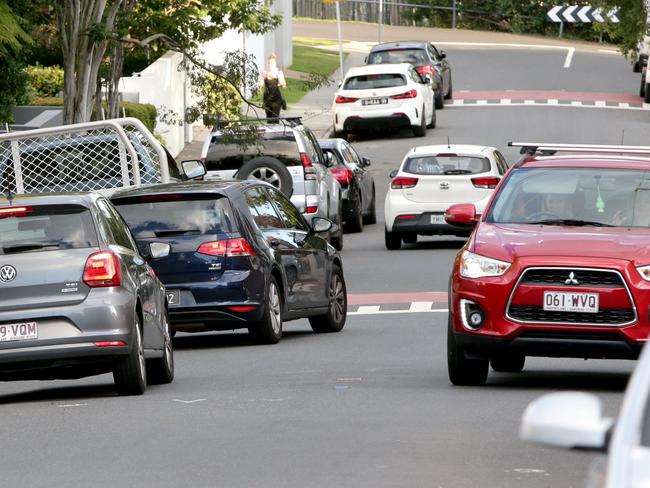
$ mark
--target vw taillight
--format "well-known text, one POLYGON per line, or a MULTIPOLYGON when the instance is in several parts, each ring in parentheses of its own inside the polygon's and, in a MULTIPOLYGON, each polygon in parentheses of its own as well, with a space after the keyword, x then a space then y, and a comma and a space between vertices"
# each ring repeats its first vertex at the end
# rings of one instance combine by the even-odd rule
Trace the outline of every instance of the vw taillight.
POLYGON ((89 256, 86 263, 83 276, 83 282, 92 288, 97 287, 111 287, 120 286, 121 282, 121 273, 119 259, 113 252, 98 252, 89 256))
POLYGON ((335 168, 330 170, 333 176, 343 185, 348 185, 352 180, 354 175, 352 171, 348 168, 335 168))
POLYGON ((486 177, 479 177, 471 178, 472 183, 476 188, 489 189, 494 189, 498 184, 501 178, 493 176, 486 177))
POLYGON ((316 172, 311 159, 309 155, 305 152, 301 152, 300 155, 302 165, 304 170, 304 174, 305 180, 316 180, 316 172))
POLYGON ((226 240, 214 241, 201 244, 197 250, 197 253, 218 257, 252 256, 256 254, 255 253, 252 247, 245 238, 235 238, 226 240))
POLYGON ((340 104, 349 103, 353 103, 359 100, 357 99, 359 98, 347 97, 341 95, 337 95, 335 99, 335 103, 340 104))
POLYGON ((415 187, 418 181, 418 178, 406 177, 397 177, 392 180, 391 185, 391 189, 406 189, 415 187))
POLYGON ((395 99, 405 99, 416 98, 418 93, 415 89, 412 89, 407 92, 396 95, 391 96, 390 98, 395 99))

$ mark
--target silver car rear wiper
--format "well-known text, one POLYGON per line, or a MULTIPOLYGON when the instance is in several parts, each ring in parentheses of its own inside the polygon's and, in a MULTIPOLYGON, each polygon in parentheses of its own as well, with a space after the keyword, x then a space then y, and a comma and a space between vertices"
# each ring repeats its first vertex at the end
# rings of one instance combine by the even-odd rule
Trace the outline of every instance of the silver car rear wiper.
POLYGON ((12 245, 3 246, 2 248, 4 253, 7 254, 23 252, 27 252, 36 250, 40 250, 46 248, 58 248, 61 246, 59 244, 51 243, 39 243, 35 242, 33 243, 27 243, 12 245))

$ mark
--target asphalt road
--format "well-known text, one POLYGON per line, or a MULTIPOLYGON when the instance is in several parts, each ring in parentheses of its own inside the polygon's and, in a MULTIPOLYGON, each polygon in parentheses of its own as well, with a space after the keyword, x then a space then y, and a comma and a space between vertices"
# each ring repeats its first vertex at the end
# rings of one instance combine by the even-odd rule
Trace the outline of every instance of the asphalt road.
MULTIPOLYGON (((351 314, 343 333, 315 336, 304 320, 287 324, 283 340, 276 346, 252 346, 243 332, 176 336, 176 379, 172 385, 151 387, 143 397, 117 398, 109 375, 76 381, 0 383, 0 409, 3 441, 0 453, 1 486, 47 487, 114 486, 171 487, 581 487, 594 454, 553 450, 521 442, 517 435, 521 415, 527 403, 545 392, 576 389, 594 392, 604 401, 606 413, 615 415, 634 362, 531 359, 522 374, 491 373, 487 386, 475 388, 452 387, 447 379, 445 357, 446 303, 435 303, 438 311, 407 313, 408 305, 387 307, 397 313, 351 314)), ((646 145, 650 112, 601 108, 472 106, 447 108, 438 113, 438 128, 417 140, 406 132, 363 136, 354 145, 371 159, 377 185, 380 222, 357 235, 345 235, 344 266, 350 293, 445 292, 452 259, 462 240, 429 238, 396 252, 386 252, 383 243, 383 201, 390 172, 412 146, 446 141, 487 144, 501 147, 511 163, 517 155, 505 147, 507 141, 519 139, 567 142, 621 142, 646 145)), ((446 49, 455 71, 455 90, 555 89, 618 92, 637 80, 622 57, 576 52, 571 68, 563 68, 563 56, 542 51, 450 49, 446 49)))

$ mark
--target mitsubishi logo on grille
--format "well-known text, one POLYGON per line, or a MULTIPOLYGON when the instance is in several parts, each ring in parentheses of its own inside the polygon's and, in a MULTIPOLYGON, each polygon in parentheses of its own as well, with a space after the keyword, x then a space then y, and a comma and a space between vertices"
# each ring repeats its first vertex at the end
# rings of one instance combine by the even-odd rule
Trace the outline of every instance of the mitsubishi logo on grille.
POLYGON ((568 285, 579 285, 579 281, 575 278, 575 276, 574 272, 570 272, 569 277, 565 280, 565 284, 568 285))
POLYGON ((17 273, 15 268, 13 266, 7 265, 3 265, 5 266, 0 267, 0 281, 5 282, 3 283, 8 283, 12 281, 16 278, 17 273))

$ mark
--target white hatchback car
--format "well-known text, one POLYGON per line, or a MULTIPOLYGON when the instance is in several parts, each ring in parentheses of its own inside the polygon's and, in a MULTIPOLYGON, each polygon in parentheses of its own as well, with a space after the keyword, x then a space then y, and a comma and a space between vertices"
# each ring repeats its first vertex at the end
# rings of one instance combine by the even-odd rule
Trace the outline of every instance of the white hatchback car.
POLYGON ((390 175, 392 179, 385 201, 385 243, 388 250, 398 250, 402 242, 415 243, 418 235, 447 235, 468 236, 471 229, 446 223, 444 213, 451 205, 462 203, 471 203, 475 205, 478 215, 482 213, 501 178, 509 168, 504 158, 496 148, 483 146, 453 144, 415 147, 407 153, 399 169, 394 171, 390 175))
POLYGON ((421 76, 410 63, 370 65, 352 68, 347 72, 345 78, 336 93, 332 108, 335 137, 346 138, 348 133, 374 129, 397 128, 412 128, 414 136, 425 136, 427 128, 435 128, 436 120, 434 97, 430 84, 429 75, 421 76))

